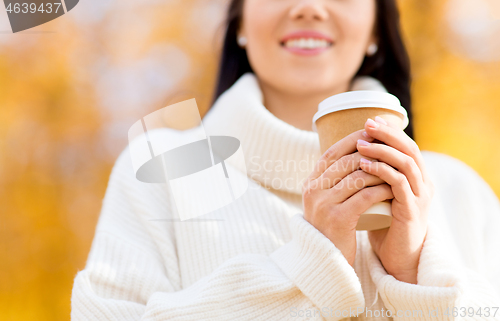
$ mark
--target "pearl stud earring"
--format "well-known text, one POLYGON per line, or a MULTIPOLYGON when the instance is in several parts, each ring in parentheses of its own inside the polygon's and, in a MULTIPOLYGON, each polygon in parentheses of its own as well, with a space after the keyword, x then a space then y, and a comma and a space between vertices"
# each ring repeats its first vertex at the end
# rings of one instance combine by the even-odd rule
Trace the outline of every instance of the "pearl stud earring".
POLYGON ((247 38, 243 36, 239 36, 237 39, 238 45, 243 48, 244 47, 246 46, 247 42, 247 38))
POLYGON ((367 55, 369 56, 373 56, 378 50, 378 45, 374 43, 370 45, 367 50, 367 55))

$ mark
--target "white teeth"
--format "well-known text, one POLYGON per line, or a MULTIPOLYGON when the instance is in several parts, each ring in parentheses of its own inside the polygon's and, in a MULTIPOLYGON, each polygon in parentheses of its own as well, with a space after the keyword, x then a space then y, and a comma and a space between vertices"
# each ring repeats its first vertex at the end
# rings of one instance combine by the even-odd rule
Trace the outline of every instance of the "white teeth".
POLYGON ((305 38, 302 38, 298 39, 291 39, 287 41, 286 41, 284 45, 288 48, 314 49, 319 48, 325 48, 330 46, 332 44, 327 41, 323 39, 305 38))

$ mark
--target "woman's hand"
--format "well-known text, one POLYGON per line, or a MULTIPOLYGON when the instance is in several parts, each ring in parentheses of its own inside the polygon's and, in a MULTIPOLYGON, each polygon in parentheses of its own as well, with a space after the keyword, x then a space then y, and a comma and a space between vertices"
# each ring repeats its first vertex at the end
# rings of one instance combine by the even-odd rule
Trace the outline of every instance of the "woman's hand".
POLYGON ((318 161, 313 171, 303 185, 302 191, 304 210, 304 218, 312 225, 333 242, 352 266, 354 262, 356 251, 356 226, 360 215, 373 204, 393 197, 390 186, 381 179, 358 168, 361 156, 356 150, 357 140, 363 138, 372 142, 373 138, 367 138, 362 135, 362 129, 347 136, 329 148, 318 161))
POLYGON ((397 126, 386 121, 380 117, 376 117, 374 121, 370 119, 365 123, 365 130, 370 137, 386 144, 367 144, 360 140, 357 145, 359 153, 363 156, 379 160, 371 163, 361 160, 361 168, 366 172, 382 179, 390 185, 394 196, 392 203, 392 214, 393 218, 390 228, 368 232, 371 245, 387 272, 400 281, 416 284, 419 260, 427 230, 427 220, 429 208, 434 192, 434 187, 427 173, 423 159, 418 146, 404 131, 397 126))

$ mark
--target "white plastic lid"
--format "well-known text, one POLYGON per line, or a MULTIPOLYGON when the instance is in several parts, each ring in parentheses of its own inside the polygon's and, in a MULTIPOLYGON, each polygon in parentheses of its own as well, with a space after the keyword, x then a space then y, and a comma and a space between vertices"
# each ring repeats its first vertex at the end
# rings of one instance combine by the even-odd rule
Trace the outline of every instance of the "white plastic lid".
POLYGON ((316 125, 316 121, 320 118, 330 113, 342 110, 365 107, 372 107, 383 108, 395 111, 404 116, 404 130, 409 124, 409 120, 406 109, 400 105, 400 101, 397 97, 389 93, 379 91, 363 90, 357 90, 355 91, 350 91, 334 95, 322 101, 318 106, 318 111, 313 118, 313 130, 317 133, 316 125))

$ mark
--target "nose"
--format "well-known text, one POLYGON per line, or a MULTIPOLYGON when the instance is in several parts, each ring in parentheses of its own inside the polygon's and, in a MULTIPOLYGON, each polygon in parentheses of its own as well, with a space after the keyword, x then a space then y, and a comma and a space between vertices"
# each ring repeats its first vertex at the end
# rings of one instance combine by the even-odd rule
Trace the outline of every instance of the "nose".
POLYGON ((328 13, 324 7, 321 3, 323 1, 311 0, 303 0, 298 3, 292 7, 289 13, 289 17, 294 20, 301 19, 308 21, 309 20, 315 20, 322 21, 328 19, 328 13))

